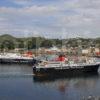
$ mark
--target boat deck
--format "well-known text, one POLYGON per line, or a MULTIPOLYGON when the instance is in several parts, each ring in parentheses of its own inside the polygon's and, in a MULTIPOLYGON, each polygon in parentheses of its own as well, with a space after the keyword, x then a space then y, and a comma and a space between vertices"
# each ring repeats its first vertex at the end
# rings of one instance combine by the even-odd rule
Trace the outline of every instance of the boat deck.
POLYGON ((55 62, 51 62, 45 65, 39 65, 35 67, 38 68, 83 68, 85 66, 91 66, 100 65, 100 63, 86 63, 72 64, 66 64, 61 62, 57 62, 53 63, 55 62))

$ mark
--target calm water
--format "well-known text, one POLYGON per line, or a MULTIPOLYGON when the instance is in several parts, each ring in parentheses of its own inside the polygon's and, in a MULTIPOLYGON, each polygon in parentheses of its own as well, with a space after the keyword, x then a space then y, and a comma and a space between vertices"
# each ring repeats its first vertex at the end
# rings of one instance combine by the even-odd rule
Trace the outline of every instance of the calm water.
POLYGON ((37 80, 37 79, 33 77, 32 70, 31 66, 15 65, 0 65, 0 100, 82 100, 83 97, 88 97, 89 95, 96 96, 100 97, 100 77, 99 75, 95 75, 86 77, 80 77, 64 78, 56 79, 41 80, 37 80))

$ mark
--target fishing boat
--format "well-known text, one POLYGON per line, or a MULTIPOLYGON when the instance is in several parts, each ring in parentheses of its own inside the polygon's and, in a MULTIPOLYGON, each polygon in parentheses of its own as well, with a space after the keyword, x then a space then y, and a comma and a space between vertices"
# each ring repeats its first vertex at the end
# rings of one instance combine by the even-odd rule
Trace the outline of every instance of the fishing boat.
POLYGON ((94 59, 88 60, 87 62, 75 63, 72 61, 68 61, 68 58, 67 61, 65 57, 59 57, 61 58, 54 60, 56 61, 50 60, 52 61, 47 61, 45 60, 40 62, 33 65, 33 72, 35 76, 52 76, 50 75, 56 76, 60 76, 58 75, 63 76, 61 75, 65 76, 76 75, 88 73, 97 73, 98 71, 98 69, 100 65, 100 63, 95 62, 94 59))

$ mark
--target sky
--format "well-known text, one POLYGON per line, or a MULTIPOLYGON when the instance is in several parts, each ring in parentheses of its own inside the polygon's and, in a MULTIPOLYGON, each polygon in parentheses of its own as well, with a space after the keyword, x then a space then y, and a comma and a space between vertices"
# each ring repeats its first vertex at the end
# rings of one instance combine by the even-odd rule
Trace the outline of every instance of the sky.
POLYGON ((37 36, 42 36, 48 38, 71 38, 78 37, 91 38, 95 38, 100 37, 100 0, 0 0, 0 34, 10 34, 17 37, 37 36))

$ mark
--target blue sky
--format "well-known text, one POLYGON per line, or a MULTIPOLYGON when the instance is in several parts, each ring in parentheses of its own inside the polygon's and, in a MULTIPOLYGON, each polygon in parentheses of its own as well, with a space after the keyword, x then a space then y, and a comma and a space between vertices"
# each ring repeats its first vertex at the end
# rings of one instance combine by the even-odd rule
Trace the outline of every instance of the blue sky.
POLYGON ((0 34, 9 34, 20 37, 35 36, 43 36, 49 38, 59 38, 82 37, 86 37, 84 38, 90 37, 94 38, 96 37, 100 37, 100 27, 99 29, 100 23, 100 0, 0 0, 0 34))
POLYGON ((1 0, 0 2, 0 6, 4 6, 8 7, 12 6, 10 7, 18 7, 16 8, 21 7, 27 6, 38 5, 44 5, 53 4, 59 2, 59 0, 1 0))

